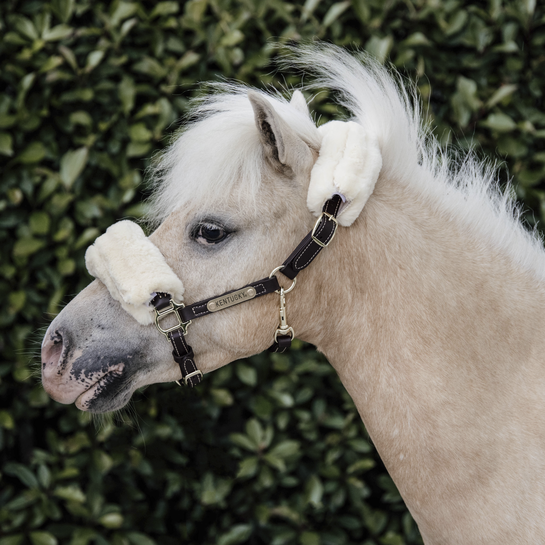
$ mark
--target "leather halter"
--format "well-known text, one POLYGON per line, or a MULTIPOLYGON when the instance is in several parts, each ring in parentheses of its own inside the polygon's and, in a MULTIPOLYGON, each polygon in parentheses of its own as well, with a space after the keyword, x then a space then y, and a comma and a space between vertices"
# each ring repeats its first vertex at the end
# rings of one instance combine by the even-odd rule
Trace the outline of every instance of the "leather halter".
POLYGON ((151 302, 155 310, 155 323, 158 330, 166 336, 173 346, 173 357, 180 367, 184 384, 193 387, 202 381, 203 375, 196 365, 192 348, 186 343, 185 336, 189 325, 193 320, 220 310, 215 302, 225 297, 232 300, 225 308, 274 292, 280 294, 280 324, 274 335, 274 342, 268 351, 282 353, 290 347, 294 334, 293 329, 287 325, 285 309, 285 294, 294 289, 297 274, 311 263, 323 248, 330 243, 336 231, 337 225, 336 219, 342 200, 339 195, 335 195, 324 204, 322 212, 313 229, 301 242, 281 266, 274 269, 270 276, 226 293, 188 305, 176 304, 169 293, 157 293, 151 302), (286 291, 280 285, 275 275, 278 271, 294 282, 286 291), (166 329, 161 326, 162 319, 173 314, 177 320, 177 324, 166 329), (240 294, 251 294, 246 297, 240 294))

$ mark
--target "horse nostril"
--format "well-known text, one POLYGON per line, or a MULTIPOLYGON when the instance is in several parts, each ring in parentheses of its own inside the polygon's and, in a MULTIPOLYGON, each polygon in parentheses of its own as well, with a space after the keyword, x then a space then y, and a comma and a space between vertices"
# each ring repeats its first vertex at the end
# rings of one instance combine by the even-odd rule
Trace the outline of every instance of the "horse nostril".
POLYGON ((63 338, 60 332, 57 330, 47 334, 42 345, 41 356, 43 368, 50 363, 56 367, 61 361, 63 350, 63 338))

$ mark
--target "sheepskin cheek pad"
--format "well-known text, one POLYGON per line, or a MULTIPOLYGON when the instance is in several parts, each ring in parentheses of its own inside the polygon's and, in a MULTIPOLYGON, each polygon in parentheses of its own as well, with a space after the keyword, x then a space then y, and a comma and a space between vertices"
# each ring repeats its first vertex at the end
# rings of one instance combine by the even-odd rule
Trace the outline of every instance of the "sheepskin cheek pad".
POLYGON ((351 121, 346 122, 332 121, 323 125, 318 129, 322 136, 322 142, 318 158, 312 170, 307 199, 307 205, 310 211, 318 217, 321 213, 324 202, 336 194, 340 195, 343 201, 338 218, 338 223, 343 226, 349 226, 356 220, 373 191, 382 167, 382 159, 377 138, 358 123, 351 121))
POLYGON ((88 248, 85 256, 86 266, 90 274, 101 281, 107 288, 112 297, 121 303, 123 309, 133 316, 140 324, 147 325, 152 323, 154 319, 153 308, 148 304, 157 292, 169 293, 175 301, 182 302, 184 290, 182 282, 168 265, 160 251, 145 235, 141 228, 134 222, 124 220, 113 225, 88 248))

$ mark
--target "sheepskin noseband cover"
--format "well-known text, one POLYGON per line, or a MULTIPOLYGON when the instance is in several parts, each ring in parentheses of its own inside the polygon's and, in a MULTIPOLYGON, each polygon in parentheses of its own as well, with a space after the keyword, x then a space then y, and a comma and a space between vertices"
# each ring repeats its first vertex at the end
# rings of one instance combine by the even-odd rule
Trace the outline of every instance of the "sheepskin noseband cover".
POLYGON ((123 309, 133 316, 140 324, 147 325, 152 323, 154 318, 153 308, 148 304, 157 292, 169 293, 175 301, 182 302, 184 290, 182 282, 168 265, 160 251, 145 235, 141 228, 134 222, 124 220, 113 225, 88 248, 85 256, 86 266, 90 274, 101 281, 107 288, 112 297, 121 303, 123 309))
POLYGON ((322 136, 322 142, 318 158, 312 170, 307 199, 307 205, 310 211, 317 216, 321 214, 323 203, 336 194, 340 195, 343 201, 338 217, 338 223, 344 226, 350 226, 359 215, 373 191, 382 167, 382 160, 378 140, 375 135, 356 122, 331 121, 319 127, 319 131, 322 136))

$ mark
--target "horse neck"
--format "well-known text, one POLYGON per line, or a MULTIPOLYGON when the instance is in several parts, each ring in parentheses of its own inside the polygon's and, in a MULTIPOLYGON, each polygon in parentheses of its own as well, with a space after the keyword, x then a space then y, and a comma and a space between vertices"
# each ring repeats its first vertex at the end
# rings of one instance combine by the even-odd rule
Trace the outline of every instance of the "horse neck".
POLYGON ((525 435, 528 415, 537 418, 545 430, 545 371, 543 333, 544 288, 532 272, 524 272, 512 259, 452 218, 448 218, 432 200, 426 201, 409 188, 382 181, 354 226, 339 229, 336 240, 324 251, 297 288, 299 337, 316 345, 331 362, 354 401, 370 435, 412 512, 424 531, 430 510, 435 524, 448 524, 436 511, 440 502, 448 519, 457 508, 441 499, 446 490, 473 492, 475 473, 490 474, 492 468, 503 467, 505 475, 514 476, 509 464, 521 465, 522 449, 545 452, 545 437, 536 438, 531 446, 526 439, 523 448, 518 438, 525 435))

